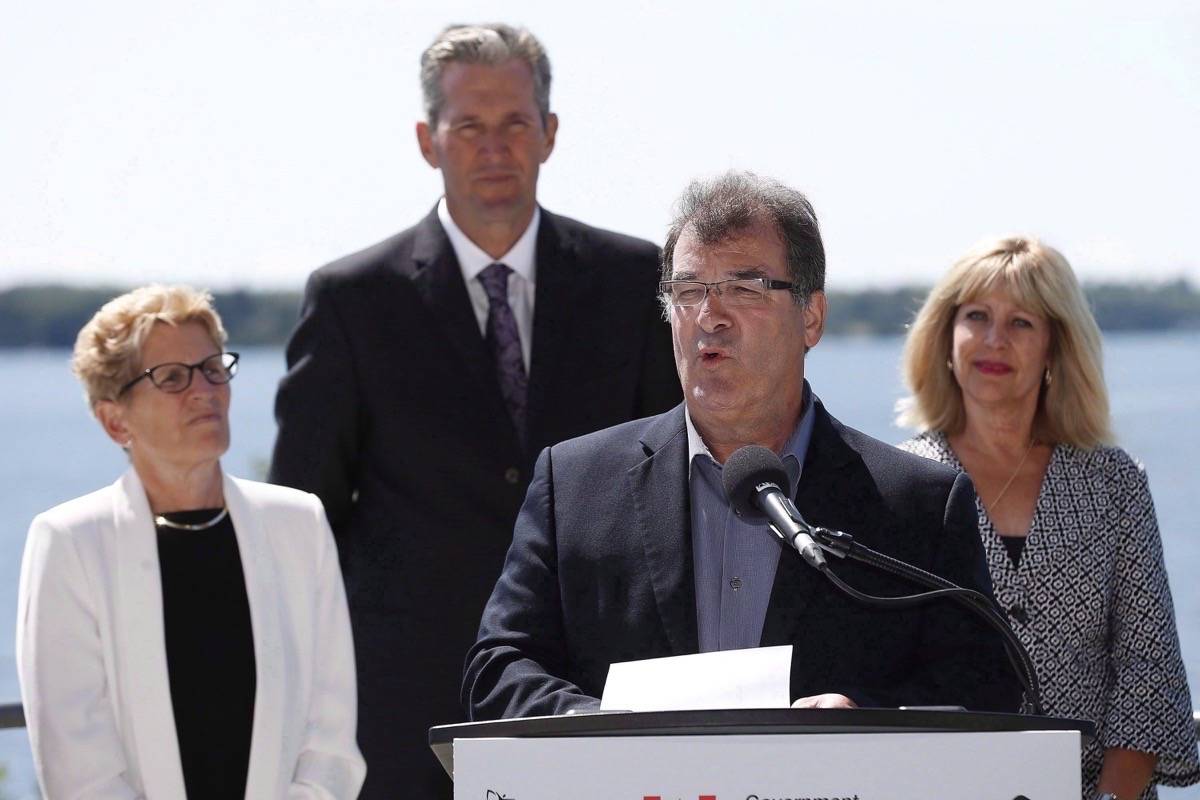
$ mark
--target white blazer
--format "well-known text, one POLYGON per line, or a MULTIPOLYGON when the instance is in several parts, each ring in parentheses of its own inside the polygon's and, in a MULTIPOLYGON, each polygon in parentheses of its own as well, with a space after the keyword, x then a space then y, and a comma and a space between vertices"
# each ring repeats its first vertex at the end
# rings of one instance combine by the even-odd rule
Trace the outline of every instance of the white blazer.
MULTIPOLYGON (((146 493, 132 468, 113 485, 40 514, 30 527, 20 577, 16 648, 21 691, 36 771, 48 800, 109 799, 183 800, 186 796, 169 686, 156 532, 146 493)), ((254 641, 256 688, 246 799, 356 798, 367 769, 355 742, 357 700, 351 630, 335 545, 319 499, 309 493, 225 476, 224 495, 235 529, 245 581, 254 641)))

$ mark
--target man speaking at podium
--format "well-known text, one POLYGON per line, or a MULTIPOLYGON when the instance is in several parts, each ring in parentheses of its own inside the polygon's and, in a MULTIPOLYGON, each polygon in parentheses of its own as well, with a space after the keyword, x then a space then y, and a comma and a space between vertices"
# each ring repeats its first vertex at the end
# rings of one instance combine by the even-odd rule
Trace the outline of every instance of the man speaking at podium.
MULTIPOLYGON (((997 633, 957 604, 940 601, 899 610, 868 607, 842 594, 793 552, 780 547, 767 528, 736 517, 722 491, 721 464, 742 445, 760 444, 781 455, 796 506, 809 523, 849 532, 858 542, 991 597, 991 586, 976 529, 975 495, 968 478, 929 460, 912 456, 845 426, 829 415, 804 378, 805 353, 820 341, 825 323, 824 252, 814 211, 802 193, 749 173, 729 173, 686 189, 664 246, 662 297, 669 319, 685 403, 671 411, 564 442, 541 452, 500 578, 484 612, 477 641, 467 656, 462 699, 471 720, 554 714, 597 708, 610 663, 756 646, 794 645, 790 697, 801 707, 956 705, 975 710, 1016 711, 1021 694, 997 633)), ((917 587, 858 563, 839 561, 830 567, 848 584, 872 595, 912 595, 917 587)))

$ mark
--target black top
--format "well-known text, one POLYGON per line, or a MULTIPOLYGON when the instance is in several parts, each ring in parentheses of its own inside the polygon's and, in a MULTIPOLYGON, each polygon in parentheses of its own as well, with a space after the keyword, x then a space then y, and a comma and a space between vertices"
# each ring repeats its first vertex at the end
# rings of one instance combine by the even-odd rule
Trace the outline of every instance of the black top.
POLYGON ((934 707, 930 708, 887 709, 862 708, 846 709, 716 709, 639 712, 619 711, 507 719, 433 726, 426 739, 431 747, 451 744, 456 740, 505 737, 597 737, 639 735, 669 736, 688 735, 749 735, 817 733, 995 732, 1078 730, 1086 740, 1095 737, 1095 725, 1087 720, 1007 713, 979 712, 934 707))
MULTIPOLYGON (((254 647, 247 596, 235 531, 228 515, 218 525, 204 531, 187 531, 158 526, 157 539, 162 582, 164 626, 171 695, 187 797, 193 800, 240 800, 245 796, 256 685, 254 647)), ((173 522, 196 524, 212 519, 220 508, 164 514, 173 522)))
POLYGON ((1007 536, 1001 535, 1000 538, 1006 549, 1010 560, 1015 568, 1019 566, 1022 554, 1027 540, 1027 536, 1007 536))

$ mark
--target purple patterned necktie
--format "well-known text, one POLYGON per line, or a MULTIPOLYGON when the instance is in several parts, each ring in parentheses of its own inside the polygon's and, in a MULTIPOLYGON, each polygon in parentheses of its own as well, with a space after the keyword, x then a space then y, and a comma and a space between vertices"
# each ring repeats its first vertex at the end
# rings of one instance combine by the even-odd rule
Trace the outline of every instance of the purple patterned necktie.
POLYGON ((514 315, 508 300, 508 278, 512 270, 504 264, 492 263, 477 276, 489 300, 489 311, 486 324, 486 340, 492 352, 502 395, 521 442, 524 446, 527 381, 520 339, 514 315))

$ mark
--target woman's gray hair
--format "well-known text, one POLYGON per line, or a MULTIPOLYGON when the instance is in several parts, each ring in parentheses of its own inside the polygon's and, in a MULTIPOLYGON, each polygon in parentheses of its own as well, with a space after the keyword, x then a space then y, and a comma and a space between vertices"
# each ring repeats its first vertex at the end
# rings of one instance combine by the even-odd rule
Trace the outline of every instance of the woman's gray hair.
POLYGON ((432 126, 436 124, 445 102, 441 81, 445 68, 451 63, 466 63, 496 66, 513 59, 521 60, 529 66, 534 84, 534 95, 544 126, 549 115, 549 99, 551 80, 551 71, 548 57, 540 42, 528 30, 498 23, 479 25, 453 25, 444 29, 421 56, 421 83, 427 121, 432 126))
POLYGON ((217 348, 223 347, 227 336, 210 294, 185 285, 167 286, 155 284, 138 288, 110 300, 86 323, 77 336, 72 362, 73 371, 84 387, 89 406, 94 410, 99 402, 117 400, 124 385, 138 376, 141 366, 141 347, 157 322, 177 326, 192 322, 202 324, 217 348))

